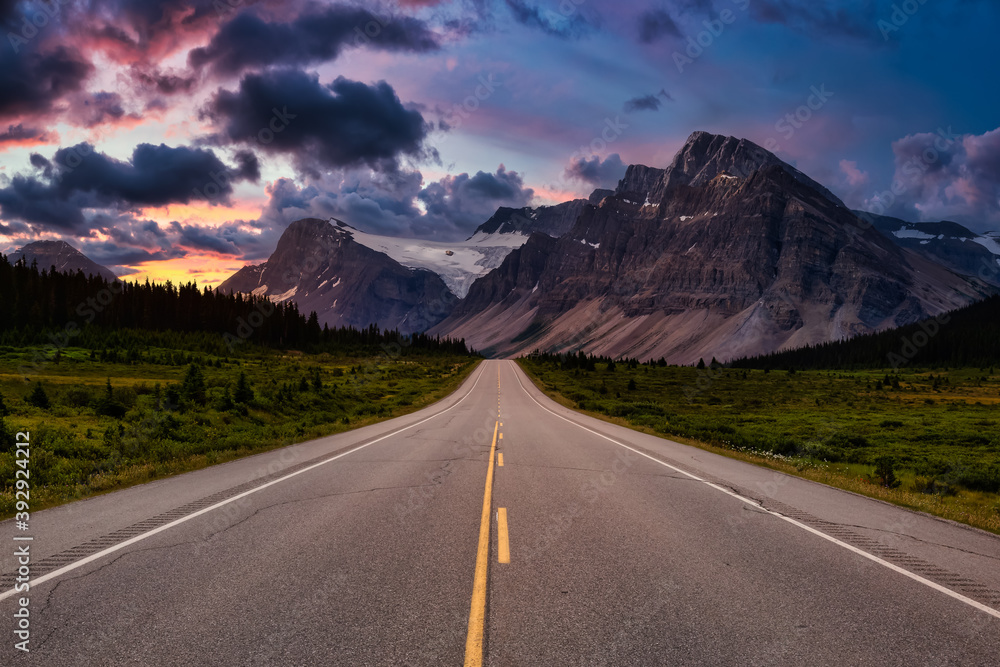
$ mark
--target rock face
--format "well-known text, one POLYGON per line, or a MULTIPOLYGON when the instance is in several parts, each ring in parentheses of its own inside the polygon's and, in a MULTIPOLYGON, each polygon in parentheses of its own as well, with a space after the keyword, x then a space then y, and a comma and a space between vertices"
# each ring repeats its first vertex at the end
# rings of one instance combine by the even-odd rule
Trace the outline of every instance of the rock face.
POLYGON ((430 332, 466 338, 473 347, 498 356, 535 350, 575 351, 691 363, 701 357, 723 360, 833 339, 907 323, 965 304, 988 293, 985 284, 958 276, 933 261, 902 248, 862 221, 825 188, 750 141, 696 132, 666 170, 632 165, 612 196, 584 206, 572 228, 558 239, 536 233, 492 272, 476 281, 451 315, 430 332))
POLYGON ((364 328, 372 324, 406 333, 425 331, 447 315, 457 300, 437 274, 427 270, 406 268, 385 254, 371 249, 354 241, 348 228, 335 226, 324 220, 304 219, 291 224, 282 235, 273 254, 263 264, 244 267, 216 288, 221 291, 249 293, 266 296, 276 302, 293 300, 304 314, 315 310, 321 323, 332 327, 349 326, 364 328))
POLYGON ((83 271, 85 274, 99 276, 109 281, 118 281, 117 276, 109 269, 93 261, 74 247, 63 241, 37 241, 26 245, 11 254, 8 258, 12 264, 23 257, 29 265, 36 260, 39 270, 48 270, 54 266, 60 272, 72 272, 83 271))
POLYGON ((552 206, 544 206, 536 208, 527 207, 519 209, 502 207, 488 220, 478 227, 473 237, 478 234, 517 233, 528 235, 535 232, 539 232, 555 237, 561 236, 571 229, 588 201, 579 199, 552 206))
POLYGON ((1000 286, 1000 240, 997 233, 977 234, 957 223, 948 221, 912 223, 895 218, 857 212, 862 219, 871 222, 881 233, 901 247, 911 250, 960 274, 979 278, 994 285, 1000 286))

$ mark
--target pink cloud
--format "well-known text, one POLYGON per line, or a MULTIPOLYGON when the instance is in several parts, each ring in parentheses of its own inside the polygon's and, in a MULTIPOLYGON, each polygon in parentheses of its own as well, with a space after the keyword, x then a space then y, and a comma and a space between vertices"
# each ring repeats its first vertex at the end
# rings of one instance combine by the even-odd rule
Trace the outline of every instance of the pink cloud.
POLYGON ((869 181, 869 174, 859 169, 856 161, 850 161, 843 158, 839 163, 840 169, 846 177, 848 184, 853 187, 857 187, 867 185, 869 181))

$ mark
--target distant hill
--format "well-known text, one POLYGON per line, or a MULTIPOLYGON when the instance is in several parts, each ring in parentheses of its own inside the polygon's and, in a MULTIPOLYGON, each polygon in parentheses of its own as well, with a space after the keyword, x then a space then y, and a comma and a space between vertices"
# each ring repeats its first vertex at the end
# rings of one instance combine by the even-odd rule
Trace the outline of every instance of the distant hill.
POLYGON ((987 299, 942 315, 896 329, 856 337, 849 340, 825 343, 772 354, 736 360, 731 365, 737 368, 813 369, 856 368, 901 368, 909 365, 922 366, 958 366, 987 367, 1000 364, 1000 296, 993 296, 987 299))
POLYGON ((60 272, 74 273, 78 271, 83 271, 85 275, 99 276, 111 281, 118 280, 117 276, 109 269, 95 262, 78 250, 66 242, 45 240, 29 243, 8 256, 10 262, 15 263, 23 257, 29 265, 36 261, 40 270, 49 270, 54 266, 60 272))

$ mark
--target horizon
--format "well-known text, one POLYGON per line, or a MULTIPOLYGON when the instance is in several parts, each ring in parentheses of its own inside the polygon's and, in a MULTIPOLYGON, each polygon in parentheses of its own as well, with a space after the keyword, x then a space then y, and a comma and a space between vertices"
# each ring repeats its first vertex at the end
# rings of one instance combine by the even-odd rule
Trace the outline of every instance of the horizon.
POLYGON ((128 279, 216 284, 244 266, 264 262, 287 224, 303 217, 337 218, 366 233, 444 241, 464 240, 500 206, 539 206, 587 196, 594 189, 614 186, 630 163, 665 168, 692 131, 701 130, 751 140, 824 185, 851 207, 915 221, 954 220, 980 234, 1000 227, 1000 128, 991 112, 1000 93, 988 86, 989 36, 1000 22, 995 4, 973 0, 958 7, 924 4, 909 13, 893 2, 851 3, 852 11, 838 12, 831 3, 687 0, 658 3, 406 1, 363 5, 349 3, 168 1, 152 6, 118 0, 106 3, 4 3, 0 16, 7 30, 0 84, 0 246, 6 254, 35 240, 62 240, 128 279), (927 49, 926 44, 950 39, 962 48, 927 49))

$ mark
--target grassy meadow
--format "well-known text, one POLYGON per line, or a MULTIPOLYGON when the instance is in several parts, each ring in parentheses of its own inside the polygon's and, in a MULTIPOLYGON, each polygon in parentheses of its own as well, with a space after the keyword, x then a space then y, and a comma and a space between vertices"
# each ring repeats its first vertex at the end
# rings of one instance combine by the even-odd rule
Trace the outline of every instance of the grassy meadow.
POLYGON ((308 354, 255 348, 236 356, 151 347, 137 355, 68 347, 54 355, 40 348, 0 346, 0 443, 0 478, 7 484, 0 492, 0 518, 14 515, 14 432, 30 431, 31 510, 34 510, 353 428, 417 410, 449 394, 471 371, 477 361, 469 356, 408 350, 404 355, 349 356, 328 353, 308 354))
POLYGON ((519 360, 524 369, 546 393, 567 406, 613 422, 824 483, 1000 533, 1000 375, 995 368, 909 368, 899 371, 773 371, 629 364, 583 363, 574 358, 533 357, 519 360))

